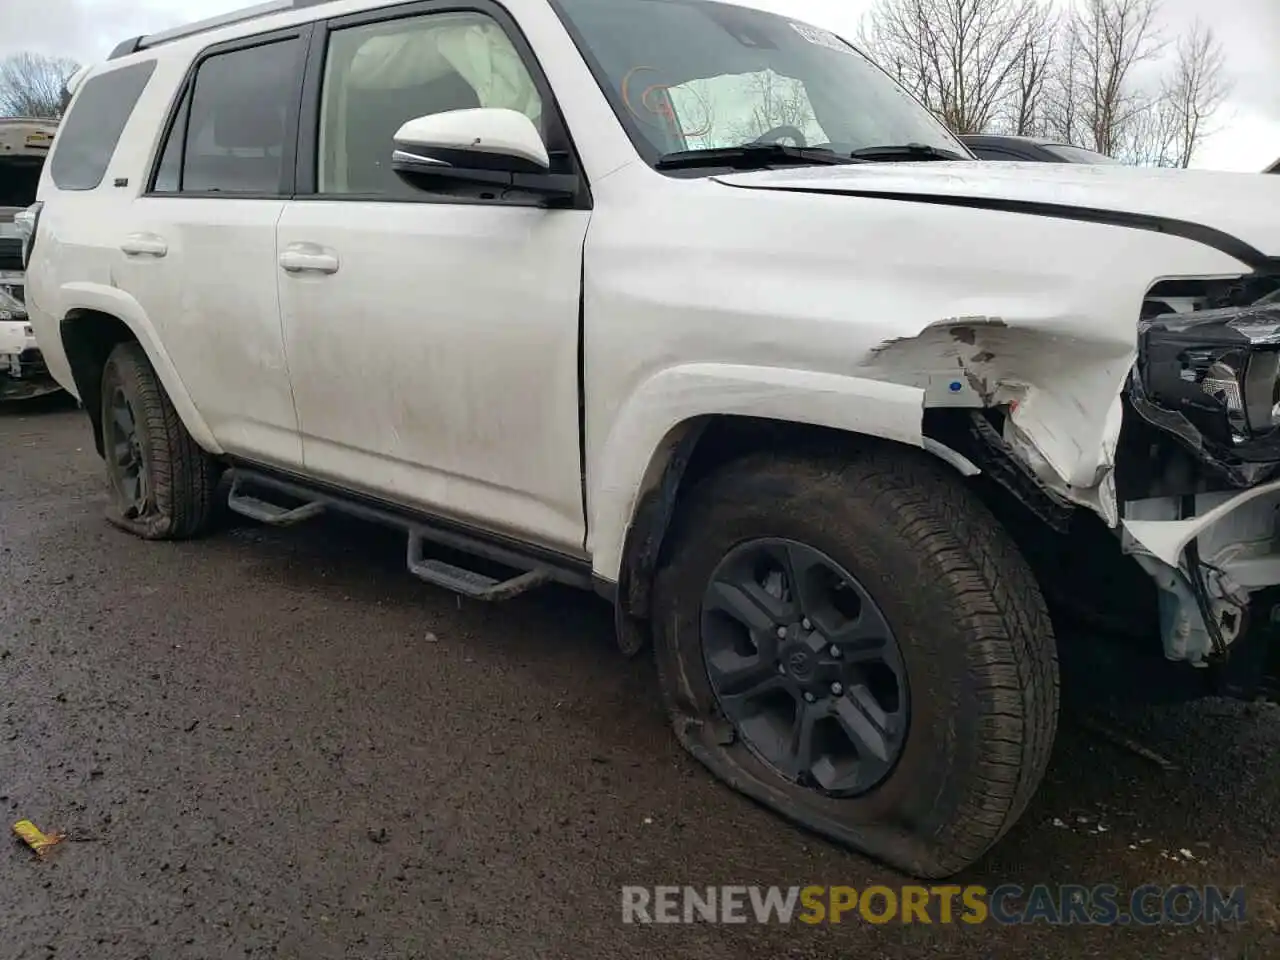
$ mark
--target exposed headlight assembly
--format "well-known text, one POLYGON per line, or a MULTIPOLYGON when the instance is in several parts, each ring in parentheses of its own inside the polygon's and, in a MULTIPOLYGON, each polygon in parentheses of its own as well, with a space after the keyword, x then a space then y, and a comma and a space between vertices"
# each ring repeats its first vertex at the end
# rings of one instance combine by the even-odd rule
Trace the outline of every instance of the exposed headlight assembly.
POLYGON ((1150 421, 1177 434, 1195 448, 1227 460, 1252 463, 1280 460, 1280 303, 1268 299, 1249 306, 1164 315, 1140 323, 1138 370, 1139 382, 1130 394, 1137 411, 1150 421))

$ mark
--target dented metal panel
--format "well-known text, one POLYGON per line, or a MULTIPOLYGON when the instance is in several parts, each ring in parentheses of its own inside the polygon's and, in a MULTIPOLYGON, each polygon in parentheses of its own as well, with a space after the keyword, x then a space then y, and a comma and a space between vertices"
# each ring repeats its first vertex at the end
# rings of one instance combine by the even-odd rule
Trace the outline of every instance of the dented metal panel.
MULTIPOLYGON (((1093 510, 1114 528, 1122 517, 1113 474, 1125 412, 1125 391, 1138 351, 1138 323, 1148 290, 1168 277, 1227 281, 1251 270, 1250 260, 1280 252, 1280 224, 1256 210, 1256 179, 1213 178, 1212 204, 1185 179, 1048 171, 1024 179, 974 163, 859 165, 743 174, 689 181, 662 179, 640 164, 621 169, 594 187, 598 201, 587 240, 585 272, 587 429, 588 543, 599 577, 615 580, 626 526, 642 491, 664 431, 646 423, 660 410, 665 425, 675 413, 668 399, 656 405, 649 389, 666 369, 701 362, 786 371, 788 406, 819 410, 831 400, 822 379, 833 374, 849 384, 895 384, 920 390, 918 417, 930 409, 999 410, 1001 443, 1054 501, 1093 510), (867 189, 1080 203, 1082 208, 1204 218, 1210 229, 1171 232, 1120 224, 1110 214, 1077 218, 979 206, 945 205, 863 195, 867 189), (630 448, 641 434, 653 440, 642 456, 630 448), (1254 190, 1251 211, 1231 199, 1254 190)), ((748 377, 729 394, 711 382, 681 389, 680 416, 750 411, 757 416, 785 418, 774 384, 748 377)), ((849 429, 834 413, 815 416, 828 425, 849 429)))

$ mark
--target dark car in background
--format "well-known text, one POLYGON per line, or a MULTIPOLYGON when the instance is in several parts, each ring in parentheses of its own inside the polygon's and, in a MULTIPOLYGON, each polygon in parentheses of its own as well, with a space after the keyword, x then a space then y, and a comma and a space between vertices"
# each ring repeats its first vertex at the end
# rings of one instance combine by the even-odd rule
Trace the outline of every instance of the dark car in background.
POLYGON ((978 158, 982 160, 1098 164, 1119 164, 1114 158, 1091 150, 1042 138, 979 134, 959 137, 978 158))

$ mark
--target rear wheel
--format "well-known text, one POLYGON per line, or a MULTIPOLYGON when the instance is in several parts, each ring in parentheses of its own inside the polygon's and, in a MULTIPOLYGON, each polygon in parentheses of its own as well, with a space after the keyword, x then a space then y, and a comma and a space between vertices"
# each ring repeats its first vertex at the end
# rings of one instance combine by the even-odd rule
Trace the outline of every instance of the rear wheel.
POLYGON ((108 517, 115 524, 145 539, 187 539, 206 531, 212 519, 218 471, 212 458, 198 446, 182 424, 141 346, 134 341, 118 344, 108 358, 102 377, 101 414, 102 443, 111 492, 108 517))
POLYGON ((919 876, 946 877, 974 861, 1014 824, 1033 794, 1047 763, 1056 726, 1058 694, 1054 637, 1039 589, 1008 534, 954 475, 915 452, 884 448, 844 461, 764 456, 733 463, 697 486, 682 506, 657 586, 657 655, 667 702, 683 744, 729 784, 811 829, 919 876))

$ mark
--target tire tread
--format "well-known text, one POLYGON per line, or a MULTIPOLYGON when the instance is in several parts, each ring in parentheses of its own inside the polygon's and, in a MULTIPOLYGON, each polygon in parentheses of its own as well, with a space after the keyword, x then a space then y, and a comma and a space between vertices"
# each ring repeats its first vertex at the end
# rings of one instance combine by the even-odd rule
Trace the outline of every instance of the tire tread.
MULTIPOLYGON (((946 584, 969 640, 965 653, 968 688, 979 705, 974 727, 982 731, 975 764, 954 815, 939 835, 929 838, 937 859, 928 872, 945 876, 969 865, 1001 838, 1025 811, 1047 768, 1056 732, 1059 700, 1057 657, 1052 624, 1039 585, 1011 537, 991 512, 952 473, 925 455, 896 447, 876 445, 852 456, 783 451, 748 454, 698 481, 678 517, 673 549, 697 532, 697 515, 726 498, 745 504, 758 496, 758 490, 788 481, 803 490, 819 485, 838 487, 852 508, 888 518, 897 533, 946 584)), ((802 510, 793 500, 783 509, 802 510)))
POLYGON ((139 427, 146 430, 151 481, 157 514, 143 521, 125 520, 120 524, 146 539, 163 540, 183 540, 197 537, 207 531, 215 512, 215 494, 218 478, 214 461, 195 441, 185 427, 140 344, 127 341, 117 346, 107 362, 115 365, 121 379, 132 383, 138 402, 139 427))

